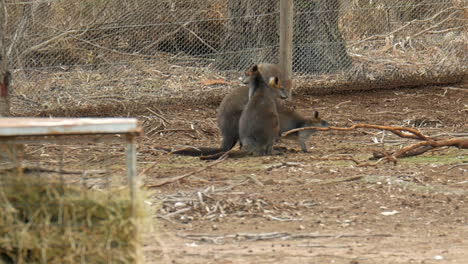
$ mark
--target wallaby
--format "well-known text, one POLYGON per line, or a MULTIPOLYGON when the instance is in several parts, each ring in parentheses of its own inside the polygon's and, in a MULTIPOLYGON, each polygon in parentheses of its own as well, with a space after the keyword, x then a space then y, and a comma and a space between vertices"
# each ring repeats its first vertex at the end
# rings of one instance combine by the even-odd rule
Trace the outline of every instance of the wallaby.
POLYGON ((280 129, 278 114, 276 107, 276 101, 275 90, 279 90, 279 77, 272 77, 267 84, 258 70, 257 64, 252 69, 249 86, 249 100, 242 113, 239 120, 239 136, 241 148, 243 152, 251 153, 257 155, 267 155, 272 153, 273 144, 279 135, 280 129))
MULTIPOLYGON (((249 86, 241 87, 235 90, 224 98, 220 105, 217 118, 219 128, 223 137, 221 147, 220 147, 222 151, 226 151, 232 149, 239 139, 239 121, 241 114, 249 99, 249 91, 251 90, 249 86)), ((275 96, 285 100, 291 91, 281 85, 281 77, 283 74, 280 68, 274 64, 257 64, 244 73, 248 78, 250 82, 253 77, 260 73, 265 83, 269 82, 271 78, 277 77, 280 83, 277 85, 282 88, 273 89, 275 96)))
MULTIPOLYGON (((239 139, 239 120, 243 110, 249 101, 249 86, 243 86, 234 90, 224 97, 218 109, 217 118, 217 123, 222 136, 222 142, 220 148, 195 148, 185 149, 173 152, 172 153, 176 154, 196 156, 213 154, 227 151, 233 148, 239 139)), ((265 82, 269 82, 272 77, 284 76, 281 70, 276 64, 258 64, 255 65, 245 72, 245 76, 250 80, 252 76, 258 72, 261 74, 265 82)), ((280 77, 279 79, 278 77, 281 88, 273 89, 274 93, 277 98, 286 99, 290 92, 287 87, 282 86, 280 77)))
MULTIPOLYGON (((304 117, 296 111, 288 108, 282 105, 278 104, 277 107, 279 116, 280 124, 280 133, 283 133, 293 129, 305 127, 325 127, 329 126, 328 122, 323 120, 319 117, 319 113, 315 110, 313 118, 306 118, 304 117)), ((314 130, 305 130, 301 131, 295 132, 287 136, 287 138, 297 138, 303 152, 308 152, 307 145, 306 143, 310 135, 314 133, 314 130)))

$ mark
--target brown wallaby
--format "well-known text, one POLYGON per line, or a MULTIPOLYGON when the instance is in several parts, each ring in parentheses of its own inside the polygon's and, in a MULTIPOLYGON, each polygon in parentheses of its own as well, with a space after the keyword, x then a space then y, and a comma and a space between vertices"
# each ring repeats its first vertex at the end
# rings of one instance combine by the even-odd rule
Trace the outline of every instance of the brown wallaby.
POLYGON ((271 154, 274 142, 278 138, 280 130, 279 120, 276 105, 276 101, 275 90, 279 90, 279 77, 272 77, 268 84, 258 70, 258 66, 256 64, 252 69, 249 85, 249 100, 242 113, 239 120, 239 137, 242 151, 258 155, 266 155, 271 154))
MULTIPOLYGON (((222 136, 222 142, 220 148, 193 148, 172 152, 172 153, 176 154, 196 156, 205 155, 211 155, 216 153, 228 151, 233 148, 239 139, 239 120, 243 110, 249 100, 249 86, 243 86, 234 90, 224 97, 218 109, 217 122, 219 128, 222 136)), ((257 71, 261 74, 265 82, 269 82, 272 77, 284 76, 281 70, 276 64, 256 64, 247 71, 245 73, 249 80, 257 71)), ((281 79, 278 77, 281 88, 273 89, 275 97, 285 99, 290 92, 287 87, 283 87, 281 84, 281 79)))
MULTIPOLYGON (((314 112, 314 116, 311 118, 306 118, 301 115, 298 112, 279 104, 277 106, 279 116, 280 124, 280 134, 290 130, 298 128, 307 127, 325 127, 329 126, 328 122, 321 119, 317 111, 314 112)), ((303 152, 308 152, 306 143, 310 135, 314 133, 314 130, 303 130, 291 134, 286 137, 289 138, 297 138, 303 152)))
MULTIPOLYGON (((249 100, 250 92, 250 87, 242 87, 235 90, 224 98, 219 107, 217 119, 219 128, 223 137, 221 147, 221 151, 226 151, 232 149, 239 139, 239 121, 241 114, 249 100)), ((244 74, 249 77, 249 81, 260 73, 265 83, 269 82, 271 78, 278 77, 277 75, 282 74, 280 68, 273 64, 259 64, 254 66, 244 74)), ((289 91, 284 88, 279 83, 277 88, 272 90, 274 97, 278 97, 283 99, 287 98, 289 91)), ((279 82, 282 81, 278 78, 279 82)))

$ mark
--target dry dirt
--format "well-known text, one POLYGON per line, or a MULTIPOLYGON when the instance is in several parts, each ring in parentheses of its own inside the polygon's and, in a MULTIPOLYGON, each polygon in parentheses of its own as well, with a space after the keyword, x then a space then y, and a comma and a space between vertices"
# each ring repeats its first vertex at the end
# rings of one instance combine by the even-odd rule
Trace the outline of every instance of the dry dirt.
MULTIPOLYGON (((367 160, 375 150, 392 150, 414 142, 375 130, 361 130, 348 132, 316 132, 309 141, 310 153, 301 153, 298 144, 293 141, 283 141, 277 145, 286 149, 285 154, 274 156, 229 158, 212 167, 173 183, 150 189, 152 194, 147 199, 151 209, 153 229, 145 233, 146 242, 143 250, 147 263, 411 263, 468 263, 468 151, 455 148, 443 148, 414 157, 400 159, 397 164, 381 164, 375 167, 358 167, 351 161, 317 161, 311 157, 339 157, 348 154, 361 161, 367 160)), ((336 126, 348 126, 359 123, 416 127, 428 135, 443 135, 449 137, 468 136, 468 91, 466 85, 358 92, 313 96, 299 95, 293 98, 298 110, 307 115, 317 109, 325 120, 336 126)), ((184 145, 197 146, 218 146, 220 139, 215 123, 216 108, 158 109, 154 107, 155 114, 143 118, 146 134, 139 143, 139 170, 145 172, 144 184, 149 185, 203 168, 211 163, 194 157, 172 155, 157 149, 161 146, 178 148, 184 145)))
MULTIPOLYGON (((373 152, 396 149, 414 142, 379 130, 337 131, 316 132, 309 141, 309 153, 302 153, 296 141, 284 140, 278 144, 285 154, 275 156, 230 158, 204 170, 214 161, 203 161, 196 157, 170 155, 160 147, 177 149, 185 145, 218 147, 220 139, 216 124, 216 107, 189 105, 185 107, 155 104, 144 113, 137 116, 145 130, 145 135, 139 139, 138 164, 143 184, 147 186, 194 171, 203 170, 181 180, 158 187, 150 188, 146 199, 151 219, 145 228, 143 253, 147 263, 348 263, 468 263, 468 151, 450 147, 442 148, 414 157, 400 159, 397 164, 389 163, 371 167, 359 167, 351 161, 322 161, 313 158, 351 156, 360 161, 368 161, 373 152)), ((296 95, 293 102, 304 115, 312 115, 315 110, 332 125, 344 127, 360 123, 416 127, 429 136, 468 137, 468 84, 453 85, 317 95, 296 95)), ((65 150, 64 166, 68 169, 105 169, 125 175, 124 149, 121 143, 96 145, 78 145, 65 150)), ((31 146, 26 150, 31 161, 52 161, 50 153, 58 153, 60 145, 31 146)), ((103 182, 104 175, 98 174, 89 178, 91 186, 103 182)))

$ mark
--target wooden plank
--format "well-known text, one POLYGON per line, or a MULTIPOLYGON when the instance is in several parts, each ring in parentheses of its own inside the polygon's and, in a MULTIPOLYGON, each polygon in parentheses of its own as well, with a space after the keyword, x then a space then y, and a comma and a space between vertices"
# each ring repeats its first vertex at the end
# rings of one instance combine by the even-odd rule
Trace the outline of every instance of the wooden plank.
POLYGON ((130 133, 140 133, 141 131, 138 127, 136 118, 0 118, 0 137, 19 136, 36 136, 59 135, 101 134, 130 133))

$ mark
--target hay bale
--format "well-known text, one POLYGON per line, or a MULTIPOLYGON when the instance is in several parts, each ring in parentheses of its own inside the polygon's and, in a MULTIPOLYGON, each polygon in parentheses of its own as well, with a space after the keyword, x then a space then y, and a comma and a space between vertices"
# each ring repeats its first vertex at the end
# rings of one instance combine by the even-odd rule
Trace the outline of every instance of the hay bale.
POLYGON ((141 209, 132 212, 132 204, 129 199, 128 190, 124 191, 103 192, 68 186, 59 181, 47 180, 43 177, 27 175, 5 175, 3 171, 0 180, 0 263, 134 263, 139 260, 138 251, 139 243, 138 224, 144 215, 141 209))

